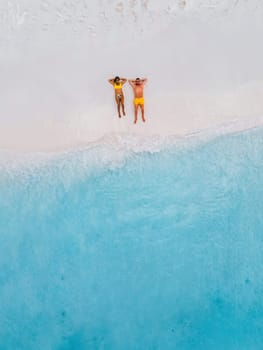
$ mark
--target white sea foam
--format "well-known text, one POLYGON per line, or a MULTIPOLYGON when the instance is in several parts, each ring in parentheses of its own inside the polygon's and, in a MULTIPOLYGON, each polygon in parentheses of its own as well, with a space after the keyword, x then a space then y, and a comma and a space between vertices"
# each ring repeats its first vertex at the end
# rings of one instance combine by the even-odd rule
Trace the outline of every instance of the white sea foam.
POLYGON ((140 153, 154 153, 176 148, 179 150, 190 148, 200 145, 200 143, 206 143, 218 137, 238 133, 256 128, 261 128, 263 125, 263 117, 255 117, 245 120, 237 120, 230 123, 226 123, 214 128, 210 128, 199 130, 184 136, 173 135, 165 136, 161 136, 157 134, 153 136, 143 136, 125 133, 119 134, 108 134, 96 141, 70 149, 51 152, 26 152, 7 150, 0 150, 0 166, 1 172, 16 173, 23 173, 34 172, 40 169, 51 169, 55 176, 55 172, 64 168, 71 169, 72 177, 81 175, 85 176, 90 173, 95 169, 101 168, 112 169, 121 166, 128 160, 140 153))

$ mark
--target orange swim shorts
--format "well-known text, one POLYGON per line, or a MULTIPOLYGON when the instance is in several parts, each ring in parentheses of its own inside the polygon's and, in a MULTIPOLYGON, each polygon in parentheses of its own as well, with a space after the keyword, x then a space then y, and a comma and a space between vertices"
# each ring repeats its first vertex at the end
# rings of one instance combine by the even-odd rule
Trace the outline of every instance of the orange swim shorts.
POLYGON ((141 98, 134 98, 134 104, 137 105, 144 105, 144 98, 143 97, 141 98))

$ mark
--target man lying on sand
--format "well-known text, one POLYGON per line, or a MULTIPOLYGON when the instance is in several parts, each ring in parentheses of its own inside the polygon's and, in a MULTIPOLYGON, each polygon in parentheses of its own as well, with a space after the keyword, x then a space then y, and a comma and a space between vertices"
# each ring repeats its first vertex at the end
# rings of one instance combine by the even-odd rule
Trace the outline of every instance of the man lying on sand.
POLYGON ((125 116, 124 103, 124 96, 123 92, 122 87, 127 81, 127 79, 116 76, 114 79, 108 79, 109 83, 113 85, 115 92, 115 98, 117 105, 119 119, 120 117, 121 119, 120 106, 122 106, 122 110, 123 116, 125 116))
POLYGON ((134 112, 135 116, 134 123, 135 125, 137 121, 138 111, 138 106, 141 109, 142 121, 145 122, 144 113, 144 96, 143 98, 144 87, 147 81, 146 77, 145 79, 136 78, 135 80, 129 80, 129 82, 133 89, 134 95, 134 112))

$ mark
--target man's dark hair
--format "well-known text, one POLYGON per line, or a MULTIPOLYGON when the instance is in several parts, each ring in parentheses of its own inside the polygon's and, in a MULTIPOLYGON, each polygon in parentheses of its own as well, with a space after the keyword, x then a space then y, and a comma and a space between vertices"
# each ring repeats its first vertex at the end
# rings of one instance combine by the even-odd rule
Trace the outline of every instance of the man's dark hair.
POLYGON ((140 79, 141 78, 136 78, 136 81, 139 81, 140 79))
POLYGON ((121 77, 117 76, 114 78, 114 82, 117 82, 115 81, 120 80, 120 78, 121 77))

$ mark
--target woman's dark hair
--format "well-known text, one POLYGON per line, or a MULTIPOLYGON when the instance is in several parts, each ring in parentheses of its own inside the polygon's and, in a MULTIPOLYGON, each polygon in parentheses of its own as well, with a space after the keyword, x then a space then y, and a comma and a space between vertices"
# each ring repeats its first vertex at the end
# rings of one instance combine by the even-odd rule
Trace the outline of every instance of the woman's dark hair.
POLYGON ((114 79, 115 84, 117 80, 120 80, 120 77, 118 76, 117 75, 114 79))

